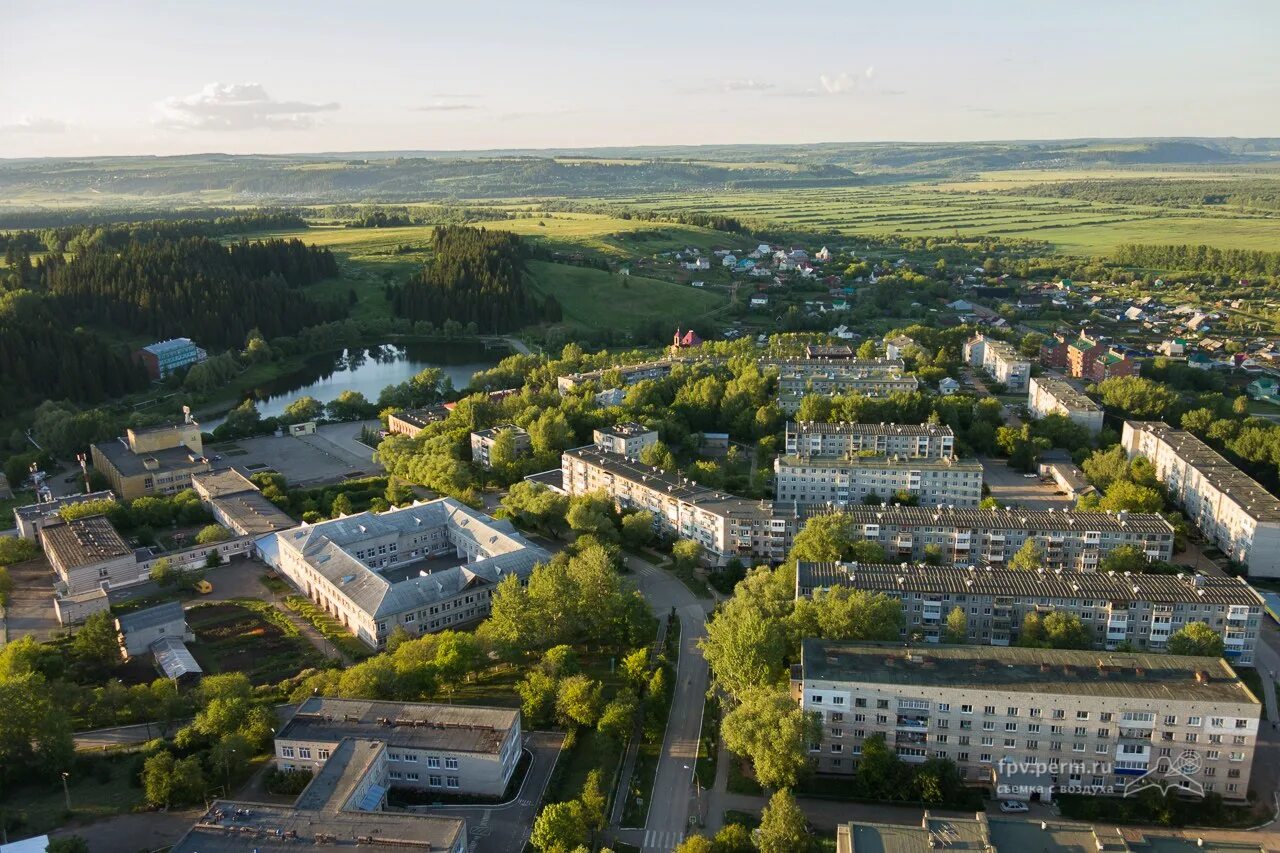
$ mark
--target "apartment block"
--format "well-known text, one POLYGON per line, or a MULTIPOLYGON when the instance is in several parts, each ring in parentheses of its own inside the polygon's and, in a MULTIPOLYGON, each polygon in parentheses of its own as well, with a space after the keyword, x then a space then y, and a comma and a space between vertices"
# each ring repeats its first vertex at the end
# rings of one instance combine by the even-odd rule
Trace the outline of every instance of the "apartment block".
POLYGON ((391 786, 431 790, 457 795, 501 797, 521 756, 522 742, 520 710, 425 703, 391 702, 315 697, 305 700, 275 736, 275 763, 280 770, 309 769, 320 766, 344 740, 376 742, 386 748, 386 782, 391 786))
POLYGON ((776 500, 806 504, 826 504, 846 506, 875 496, 888 503, 901 492, 915 496, 921 505, 944 505, 967 508, 977 508, 981 500, 983 469, 979 461, 948 458, 877 456, 855 456, 840 458, 779 456, 774 463, 776 500))
POLYGON ((1159 514, 1054 511, 1014 509, 976 509, 888 506, 877 507, 852 505, 839 512, 850 517, 864 538, 881 544, 892 559, 924 561, 927 546, 938 546, 946 563, 1004 566, 1030 538, 1042 549, 1044 568, 1094 572, 1102 557, 1123 544, 1140 548, 1152 560, 1169 561, 1173 550, 1173 527, 1159 514))
POLYGON ((1233 559, 1248 566, 1250 574, 1256 577, 1280 577, 1280 501, 1263 487, 1195 436, 1161 422, 1125 421, 1122 433, 1122 445, 1130 457, 1143 456, 1154 465, 1157 476, 1174 499, 1205 536, 1233 559))
POLYGON ((593 430, 593 442, 599 449, 634 459, 639 457, 642 450, 657 443, 659 439, 657 431, 635 422, 630 422, 593 430))
POLYGON ((866 454, 912 457, 947 458, 955 455, 954 432, 949 426, 937 424, 875 424, 789 421, 786 426, 785 452, 789 455, 833 457, 866 454))
POLYGON ((658 532, 699 542, 711 564, 722 565, 735 558, 746 560, 754 558, 776 562, 784 559, 799 522, 799 513, 795 505, 745 499, 702 486, 675 472, 667 472, 594 447, 566 450, 562 456, 562 488, 570 496, 604 491, 620 509, 652 511, 658 532))
POLYGON ((1028 408, 1032 416, 1038 419, 1053 414, 1061 415, 1087 429, 1091 435, 1096 435, 1102 430, 1104 413, 1101 406, 1086 395, 1063 380, 1043 376, 1029 379, 1028 408))
POLYGON ((623 385, 628 386, 647 379, 660 379, 670 375, 675 362, 666 359, 627 365, 622 365, 591 371, 570 374, 558 377, 557 382, 558 390, 562 397, 585 385, 602 382, 607 375, 615 373, 620 377, 623 385))
POLYGON ((901 600, 905 622, 902 637, 934 644, 942 640, 947 617, 957 607, 966 614, 969 644, 1005 646, 1016 643, 1024 618, 1030 614, 1067 613, 1078 616, 1099 649, 1114 650, 1122 643, 1135 650, 1164 651, 1169 636, 1191 622, 1205 622, 1223 638, 1226 657, 1235 664, 1252 666, 1264 614, 1262 597, 1242 579, 1198 574, 1155 574, 1075 573, 947 566, 800 562, 797 568, 796 599, 837 587, 883 593, 901 600))
POLYGON ((1047 799, 1061 790, 1123 796, 1131 785, 1138 791, 1154 776, 1193 793, 1216 793, 1228 800, 1243 800, 1247 796, 1260 725, 1261 705, 1227 662, 1218 658, 985 646, 905 646, 895 643, 842 643, 807 638, 802 645, 801 663, 793 668, 792 689, 804 711, 821 715, 821 739, 810 743, 809 752, 820 773, 849 774, 855 770, 866 739, 879 734, 906 763, 921 763, 933 757, 953 760, 964 779, 1003 787, 1012 782, 1047 799))
POLYGON ((804 397, 810 395, 830 397, 838 395, 859 394, 874 397, 882 397, 898 391, 915 391, 920 386, 916 377, 906 373, 902 359, 851 359, 845 362, 834 362, 810 359, 762 360, 762 366, 776 366, 779 371, 779 405, 788 415, 797 411, 804 397))
POLYGON ((151 379, 155 381, 165 378, 177 370, 205 361, 207 357, 207 352, 195 344, 191 339, 184 337, 157 342, 142 348, 134 353, 134 360, 143 365, 151 379))
POLYGON ((1083 334, 1067 346, 1067 368, 1070 376, 1078 378, 1092 378, 1093 365, 1096 360, 1107 348, 1101 340, 1083 334))
POLYGON ((112 490, 122 501, 129 502, 139 497, 174 494, 191 487, 191 474, 210 471, 210 464, 203 451, 201 432, 198 423, 189 422, 139 429, 130 428, 122 438, 93 445, 91 455, 94 467, 106 476, 112 490))
POLYGON ((1006 342, 979 335, 965 343, 963 357, 969 365, 982 368, 997 381, 1002 383, 1011 391, 1025 390, 1030 376, 1030 361, 1018 353, 1014 346, 1006 342))
POLYGON ((530 436, 524 429, 513 424, 505 424, 470 433, 472 461, 479 466, 487 469, 492 467, 491 458, 492 449, 499 436, 504 433, 511 433, 515 441, 515 450, 517 457, 526 454, 531 448, 530 436))
POLYGON ((379 513, 366 512, 274 533, 257 541, 262 558, 354 635, 373 648, 380 648, 397 625, 414 636, 474 622, 488 615, 493 588, 510 574, 525 580, 536 564, 550 559, 547 551, 529 542, 506 521, 493 519, 452 499, 445 498, 379 513))
POLYGON ((1073 339, 1062 333, 1054 333, 1046 338, 1041 345, 1039 360, 1043 366, 1064 370, 1068 368, 1068 350, 1073 339))
POLYGON ((406 435, 411 438, 415 437, 430 424, 445 420, 450 415, 450 410, 442 405, 423 408, 413 409, 393 413, 388 416, 387 423, 388 432, 406 435))
POLYGON ((902 358, 909 350, 920 348, 915 340, 908 336, 904 335, 899 335, 894 337, 885 339, 886 355, 892 359, 902 358))

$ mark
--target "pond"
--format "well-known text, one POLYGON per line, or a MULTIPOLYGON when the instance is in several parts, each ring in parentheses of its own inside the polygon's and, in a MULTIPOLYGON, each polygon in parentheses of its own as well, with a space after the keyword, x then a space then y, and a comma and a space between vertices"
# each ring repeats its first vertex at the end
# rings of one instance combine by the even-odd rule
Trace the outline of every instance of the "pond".
MULTIPOLYGON (((396 344, 388 344, 363 349, 351 349, 312 358, 302 370, 278 377, 252 390, 246 397, 257 401, 257 407, 263 418, 281 415, 290 402, 304 396, 313 396, 324 404, 333 400, 344 390, 360 391, 370 402, 375 402, 383 388, 406 381, 425 368, 439 368, 457 389, 466 388, 475 372, 492 367, 509 352, 502 349, 489 349, 477 342, 396 344)), ((211 431, 225 421, 223 415, 199 421, 203 431, 211 431)))

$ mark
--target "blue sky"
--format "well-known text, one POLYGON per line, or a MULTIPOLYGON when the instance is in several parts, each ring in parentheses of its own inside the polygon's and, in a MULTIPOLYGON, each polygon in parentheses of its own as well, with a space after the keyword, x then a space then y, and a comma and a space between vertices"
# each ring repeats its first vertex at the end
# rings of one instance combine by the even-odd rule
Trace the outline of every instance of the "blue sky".
POLYGON ((885 140, 949 140, 1148 136, 1280 136, 1280 63, 1275 60, 1280 1, 1000 0, 885 2, 622 2, 314 2, 70 2, 14 0, 0 35, 0 156, 273 152, 885 140))

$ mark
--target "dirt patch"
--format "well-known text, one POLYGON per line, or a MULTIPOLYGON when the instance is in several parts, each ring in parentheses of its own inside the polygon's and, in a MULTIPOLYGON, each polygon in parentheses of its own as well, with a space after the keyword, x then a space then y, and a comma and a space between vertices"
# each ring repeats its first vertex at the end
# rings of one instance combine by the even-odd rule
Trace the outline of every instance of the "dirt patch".
POLYGON ((227 602, 197 606, 187 612, 188 622, 197 639, 190 649, 206 673, 243 672, 255 684, 272 683, 292 675, 314 663, 315 652, 305 640, 263 615, 243 605, 227 602))

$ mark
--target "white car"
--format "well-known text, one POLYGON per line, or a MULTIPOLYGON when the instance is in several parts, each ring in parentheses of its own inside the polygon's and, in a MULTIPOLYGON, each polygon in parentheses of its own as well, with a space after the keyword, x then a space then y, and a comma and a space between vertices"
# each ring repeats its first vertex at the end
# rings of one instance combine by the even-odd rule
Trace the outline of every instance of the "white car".
POLYGON ((1029 811, 1028 805, 1020 801, 1001 801, 999 806, 1002 813, 1025 813, 1029 811))
POLYGON ((1040 475, 1033 473, 1024 473, 1022 477, 1030 479, 1037 478, 1040 475))

